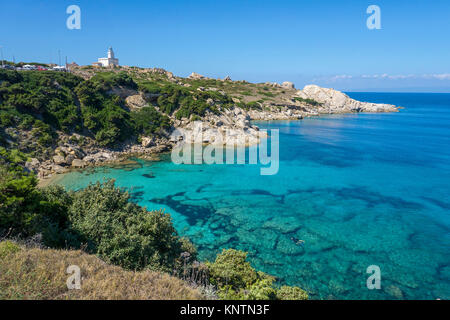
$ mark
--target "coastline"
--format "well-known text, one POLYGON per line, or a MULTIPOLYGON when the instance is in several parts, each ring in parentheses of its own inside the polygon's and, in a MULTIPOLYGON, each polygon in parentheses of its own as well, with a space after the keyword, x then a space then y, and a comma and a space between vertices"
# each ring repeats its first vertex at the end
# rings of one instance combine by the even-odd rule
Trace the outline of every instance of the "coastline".
MULTIPOLYGON (((106 166, 114 167, 134 163, 136 162, 130 159, 134 158, 139 160, 152 161, 161 161, 160 156, 169 153, 176 144, 172 141, 163 141, 165 143, 148 148, 143 147, 137 144, 125 147, 125 150, 119 151, 111 151, 112 158, 96 161, 80 168, 72 167, 67 168, 62 172, 55 172, 48 176, 44 176, 38 175, 38 187, 42 188, 56 184, 67 174, 74 171, 87 170, 91 168, 108 167, 106 166), (141 151, 134 151, 137 147, 141 151)), ((302 117, 279 118, 275 117, 250 119, 249 121, 263 122, 278 121, 300 121, 306 118, 319 118, 323 116, 338 114, 373 114, 373 112, 335 112, 333 113, 324 113, 303 115, 302 117)), ((249 143, 247 141, 241 145, 236 145, 236 147, 242 146, 247 148, 255 143, 249 143)), ((259 128, 253 125, 251 126, 257 128, 259 133, 259 128)), ((203 145, 208 145, 208 143, 203 143, 203 145)), ((258 140, 256 144, 260 144, 258 140)), ((101 151, 96 152, 100 153, 101 151)))
POLYGON ((38 178, 38 183, 37 187, 40 188, 44 188, 52 185, 57 184, 57 182, 63 179, 64 175, 70 172, 69 170, 68 172, 67 172, 60 174, 55 174, 49 177, 43 178, 38 178))
POLYGON ((168 152, 163 152, 156 154, 141 154, 141 155, 133 153, 128 154, 121 157, 117 159, 103 162, 98 162, 82 168, 75 168, 71 167, 67 168, 64 172, 59 173, 55 173, 49 176, 42 177, 38 177, 38 188, 44 188, 56 184, 66 175, 72 172, 77 171, 84 171, 103 167, 118 168, 116 167, 131 166, 137 164, 137 161, 131 159, 143 160, 148 161, 161 161, 160 156, 168 152))
MULTIPOLYGON (((174 113, 168 113, 155 104, 155 96, 121 87, 114 88, 114 92, 121 97, 130 111, 137 111, 147 106, 153 105, 156 112, 160 112, 168 118, 170 126, 156 134, 152 133, 130 136, 126 142, 117 142, 112 148, 101 147, 95 137, 76 133, 68 134, 57 132, 58 136, 49 153, 44 157, 30 159, 25 165, 28 170, 35 172, 40 180, 44 181, 48 178, 55 182, 54 176, 66 173, 71 170, 108 165, 112 163, 116 165, 133 157, 154 161, 162 153, 170 151, 180 142, 194 137, 193 142, 214 145, 225 144, 243 147, 258 144, 263 136, 258 127, 250 121, 289 121, 332 114, 377 113, 398 112, 399 108, 393 105, 358 101, 339 91, 314 85, 308 85, 298 91, 292 83, 274 84, 257 84, 228 80, 211 80, 198 75, 185 78, 175 77, 164 70, 167 80, 183 88, 193 88, 192 95, 207 93, 222 97, 228 97, 232 102, 225 108, 220 99, 216 101, 210 98, 205 101, 211 109, 207 109, 201 117, 192 115, 180 118, 174 113), (240 86, 252 91, 250 96, 241 96, 225 86, 240 86), (195 81, 201 81, 205 87, 192 87, 198 85, 195 81)), ((151 75, 162 71, 148 70, 147 73, 151 75)), ((46 181, 40 185, 49 185, 46 181)))

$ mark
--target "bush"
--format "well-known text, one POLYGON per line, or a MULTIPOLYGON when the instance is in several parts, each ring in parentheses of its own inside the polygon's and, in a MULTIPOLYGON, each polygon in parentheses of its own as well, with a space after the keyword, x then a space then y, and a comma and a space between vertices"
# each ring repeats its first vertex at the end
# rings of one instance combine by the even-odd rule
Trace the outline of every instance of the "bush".
POLYGON ((5 148, 0 147, 0 236, 8 232, 12 235, 22 234, 26 236, 34 232, 36 225, 38 216, 36 212, 39 205, 39 194, 36 190, 37 181, 34 175, 24 171, 22 167, 26 160, 26 156, 16 150, 9 153, 5 148))
POLYGON ((84 126, 95 136, 95 138, 101 146, 112 146, 119 141, 122 141, 134 134, 132 121, 130 119, 130 113, 123 108, 124 103, 120 97, 113 95, 109 95, 108 90, 115 84, 128 84, 129 80, 120 78, 103 77, 97 76, 89 80, 80 84, 75 90, 81 103, 81 112, 84 126))
POLYGON ((230 300, 273 300, 277 299, 294 300, 300 300, 307 299, 307 293, 298 287, 292 287, 284 286, 277 290, 274 286, 275 278, 262 272, 255 270, 246 259, 248 253, 232 249, 224 249, 221 253, 217 255, 215 262, 207 264, 210 274, 210 282, 218 287, 218 295, 221 299, 230 300))
POLYGON ((132 113, 131 115, 136 131, 142 134, 147 136, 153 134, 157 134, 162 133, 162 130, 168 130, 171 125, 170 120, 167 116, 160 113, 153 107, 144 107, 137 111, 132 113))
POLYGON ((258 299, 276 299, 276 292, 272 285, 275 279, 267 274, 255 270, 246 259, 248 253, 232 249, 225 250, 218 254, 214 263, 207 263, 210 274, 210 282, 218 287, 218 294, 221 299, 227 299, 236 300, 249 299, 253 300, 258 299))
POLYGON ((278 299, 281 300, 307 300, 308 296, 307 292, 303 290, 298 287, 284 286, 282 286, 277 292, 276 294, 278 299))
POLYGON ((16 244, 10 241, 4 241, 0 242, 0 260, 2 260, 6 258, 9 254, 13 254, 19 251, 20 251, 20 247, 16 244))
POLYGON ((234 289, 245 288, 258 280, 258 275, 255 269, 253 269, 248 261, 246 261, 247 255, 248 253, 231 249, 226 250, 224 249, 221 254, 217 255, 215 262, 207 264, 209 268, 212 282, 220 287, 226 285, 230 285, 234 289))
POLYGON ((34 174, 25 171, 22 167, 26 159, 25 155, 17 151, 7 152, 4 148, 0 148, 0 236, 19 236, 23 238, 31 237, 39 232, 42 236, 42 240, 46 245, 54 247, 63 247, 70 241, 72 244, 77 238, 76 234, 71 231, 68 222, 67 209, 71 201, 66 191, 61 187, 52 187, 42 190, 36 189, 37 181, 34 174))
POLYGON ((121 266, 127 269, 138 270, 146 268, 157 270, 171 271, 177 262, 184 248, 172 224, 170 215, 160 211, 149 211, 129 201, 129 194, 116 187, 113 181, 109 181, 103 184, 97 183, 73 194, 73 202, 69 209, 69 217, 73 230, 80 234, 82 241, 86 243, 88 252, 96 253, 108 262, 121 266))
POLYGON ((4 106, 9 106, 18 110, 22 113, 33 115, 37 119, 42 118, 45 122, 58 129, 68 132, 74 128, 80 121, 80 117, 77 110, 74 88, 83 80, 75 75, 49 71, 48 72, 34 71, 20 72, 8 70, 0 70, 0 100, 4 106))
POLYGON ((313 106, 322 106, 323 104, 316 101, 317 100, 306 98, 308 99, 306 99, 299 97, 294 97, 294 100, 299 102, 307 104, 313 106))

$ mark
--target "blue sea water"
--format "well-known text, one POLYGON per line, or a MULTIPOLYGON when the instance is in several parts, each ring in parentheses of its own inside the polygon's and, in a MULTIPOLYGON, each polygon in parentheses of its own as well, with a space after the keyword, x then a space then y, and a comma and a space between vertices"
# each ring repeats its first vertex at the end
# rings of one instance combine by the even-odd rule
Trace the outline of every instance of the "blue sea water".
POLYGON ((181 235, 189 237, 198 247, 201 259, 213 259, 222 248, 233 248, 248 251, 253 266, 277 277, 281 283, 300 286, 308 291, 312 299, 450 299, 450 94, 348 93, 351 97, 363 101, 387 103, 405 107, 398 113, 330 115, 296 121, 277 121, 256 123, 262 128, 280 130, 280 165, 278 174, 271 176, 261 176, 258 165, 174 165, 168 158, 159 162, 138 161, 137 165, 129 167, 101 168, 68 174, 59 182, 70 189, 79 189, 91 182, 113 177, 118 185, 129 189, 134 201, 150 209, 162 208, 171 213, 176 228, 181 235), (381 271, 381 290, 367 290, 366 281, 369 276, 366 272, 369 265, 378 265, 381 271), (295 239, 305 240, 303 245, 296 245, 295 239))

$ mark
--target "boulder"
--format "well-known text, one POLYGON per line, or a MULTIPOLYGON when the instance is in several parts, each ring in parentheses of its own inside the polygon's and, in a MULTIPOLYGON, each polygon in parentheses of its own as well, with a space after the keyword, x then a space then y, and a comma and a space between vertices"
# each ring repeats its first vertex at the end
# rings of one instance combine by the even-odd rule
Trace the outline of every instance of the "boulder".
POLYGON ((142 147, 147 148, 155 145, 154 139, 151 137, 142 137, 141 142, 142 147))
POLYGON ((64 156, 59 155, 55 155, 53 158, 53 162, 57 165, 67 164, 66 163, 66 161, 64 156))
POLYGON ((206 77, 204 77, 204 76, 194 72, 187 78, 191 79, 196 80, 206 79, 206 77))
POLYGON ((51 166, 51 172, 53 172, 57 174, 61 174, 67 172, 67 169, 59 165, 55 165, 57 164, 51 166))
POLYGON ((143 97, 139 94, 135 95, 128 96, 125 100, 126 104, 132 109, 138 109, 143 107, 148 104, 147 103, 143 97))
POLYGON ((65 161, 65 163, 71 165, 69 164, 73 164, 72 163, 75 158, 75 155, 73 154, 68 154, 70 155, 66 156, 65 161))
POLYGON ((86 166, 86 162, 82 160, 78 159, 74 159, 72 162, 72 167, 77 168, 84 168, 86 166))
POLYGON ((30 160, 25 163, 25 168, 31 171, 37 170, 40 164, 39 160, 35 158, 31 158, 30 160))
POLYGON ((288 81, 284 81, 286 82, 283 82, 281 86, 286 89, 295 89, 295 87, 294 83, 288 81))
POLYGON ((87 163, 91 163, 95 162, 95 157, 92 155, 87 155, 89 156, 85 156, 83 159, 83 161, 87 163))

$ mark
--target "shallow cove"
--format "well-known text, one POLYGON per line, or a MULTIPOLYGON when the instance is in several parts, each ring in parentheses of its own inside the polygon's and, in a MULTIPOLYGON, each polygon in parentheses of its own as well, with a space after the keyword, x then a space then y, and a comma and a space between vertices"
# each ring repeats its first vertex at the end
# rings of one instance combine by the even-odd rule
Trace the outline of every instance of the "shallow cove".
POLYGON ((188 237, 198 246, 201 259, 212 259, 223 248, 234 248, 248 251, 253 266, 278 277, 281 282, 299 286, 307 290, 313 299, 450 299, 450 94, 408 94, 352 93, 351 97, 362 101, 389 103, 406 107, 398 114, 357 114, 326 116, 295 121, 258 122, 261 128, 280 129, 280 172, 273 176, 261 176, 258 165, 174 165, 168 157, 160 162, 139 161, 141 166, 125 170, 121 168, 100 168, 84 172, 71 172, 57 182, 71 189, 84 188, 88 183, 106 178, 115 178, 118 185, 129 189, 134 201, 151 209, 165 208, 171 215, 179 233, 188 237), (367 290, 366 284, 368 265, 378 265, 381 269, 381 290, 367 290), (297 245, 295 240, 304 240, 304 245, 297 245))

